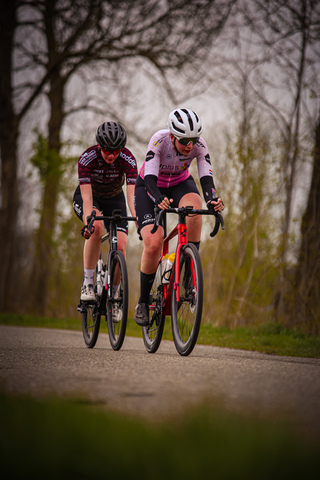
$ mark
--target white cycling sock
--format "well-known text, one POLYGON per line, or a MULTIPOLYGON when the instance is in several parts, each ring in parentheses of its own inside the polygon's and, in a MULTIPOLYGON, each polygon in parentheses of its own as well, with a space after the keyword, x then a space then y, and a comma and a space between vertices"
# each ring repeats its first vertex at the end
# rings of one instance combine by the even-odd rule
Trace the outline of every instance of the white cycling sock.
POLYGON ((96 269, 84 269, 84 276, 83 285, 89 284, 93 284, 93 278, 95 270, 96 269))

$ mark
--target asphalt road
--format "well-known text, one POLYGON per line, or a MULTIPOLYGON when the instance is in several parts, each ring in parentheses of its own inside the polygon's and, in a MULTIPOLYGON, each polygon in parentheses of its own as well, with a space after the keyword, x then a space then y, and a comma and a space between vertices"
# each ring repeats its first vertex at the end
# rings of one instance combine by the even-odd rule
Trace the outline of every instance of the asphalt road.
POLYGON ((81 332, 0 326, 0 384, 7 392, 28 394, 39 397, 53 394, 60 396, 79 396, 90 403, 102 405, 114 410, 142 416, 155 420, 182 413, 189 407, 208 399, 214 408, 222 405, 229 409, 261 416, 268 415, 285 417, 299 427, 320 436, 320 359, 312 359, 274 356, 241 350, 197 345, 189 357, 180 357, 171 341, 163 341, 156 354, 147 354, 142 338, 126 338, 122 349, 118 352, 112 351, 107 334, 100 334, 95 349, 86 349, 81 332))

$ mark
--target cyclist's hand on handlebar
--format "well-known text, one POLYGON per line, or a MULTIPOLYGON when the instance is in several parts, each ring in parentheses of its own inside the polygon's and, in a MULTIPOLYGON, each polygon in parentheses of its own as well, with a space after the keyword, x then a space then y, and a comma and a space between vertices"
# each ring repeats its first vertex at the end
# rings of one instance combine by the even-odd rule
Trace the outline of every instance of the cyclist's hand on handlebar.
POLYGON ((163 195, 156 200, 156 204, 161 210, 165 210, 169 208, 171 203, 173 202, 173 199, 169 199, 164 195, 163 195))
POLYGON ((85 239, 89 239, 91 235, 88 230, 87 225, 84 225, 81 230, 81 234, 85 239))
POLYGON ((85 239, 89 239, 94 232, 95 228, 94 225, 91 229, 91 234, 88 230, 88 225, 84 225, 82 229, 81 230, 81 234, 85 239))
POLYGON ((224 204, 220 197, 215 197, 214 199, 208 202, 207 203, 207 207, 210 211, 215 212, 221 212, 224 208, 224 204))

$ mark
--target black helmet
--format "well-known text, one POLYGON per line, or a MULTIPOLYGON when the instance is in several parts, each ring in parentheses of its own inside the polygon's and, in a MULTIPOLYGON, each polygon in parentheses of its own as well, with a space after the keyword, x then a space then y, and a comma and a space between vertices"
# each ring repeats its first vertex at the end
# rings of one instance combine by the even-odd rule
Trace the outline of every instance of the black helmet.
POLYGON ((98 127, 96 135, 96 140, 99 146, 106 149, 110 150, 110 151, 122 149, 126 144, 127 137, 124 129, 119 123, 113 122, 105 122, 98 127))

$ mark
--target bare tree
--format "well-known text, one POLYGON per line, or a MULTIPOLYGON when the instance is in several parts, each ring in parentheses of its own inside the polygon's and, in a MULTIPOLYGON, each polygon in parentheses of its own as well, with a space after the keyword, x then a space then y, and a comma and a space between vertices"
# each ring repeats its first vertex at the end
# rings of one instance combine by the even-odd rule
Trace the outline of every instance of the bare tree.
MULTIPOLYGON (((167 89, 173 97, 174 86, 170 85, 170 71, 190 73, 192 64, 194 75, 199 64, 204 61, 213 39, 218 36, 228 17, 234 2, 229 0, 190 0, 187 5, 183 0, 164 1, 146 0, 129 1, 123 0, 26 0, 20 3, 12 2, 18 24, 12 23, 11 37, 16 33, 16 43, 11 45, 10 54, 16 57, 15 74, 18 80, 13 91, 9 90, 1 92, 4 96, 7 92, 19 111, 16 118, 17 125, 41 95, 46 95, 49 101, 50 115, 48 126, 48 151, 40 216, 40 224, 37 236, 33 272, 34 301, 38 310, 43 312, 46 304, 47 279, 50 274, 50 264, 52 260, 52 237, 56 220, 56 208, 63 165, 61 150, 61 129, 67 115, 65 93, 68 82, 81 67, 103 62, 106 71, 111 70, 114 65, 121 66, 125 75, 124 59, 141 59, 157 71, 167 89)), ((11 269, 6 270, 6 283, 0 289, 4 294, 1 305, 9 296, 10 275, 11 269)), ((5 237, 2 251, 5 258, 10 247, 5 237)), ((16 137, 11 139, 11 150, 17 151, 16 137)), ((1 144, 2 161, 4 162, 5 143, 1 144)), ((12 165, 13 176, 16 176, 16 164, 12 165)), ((3 232, 4 223, 1 217, 0 227, 3 232)), ((6 182, 6 178, 2 178, 2 185, 6 182)), ((10 75, 12 70, 8 64, 10 75)))
POLYGON ((311 333, 319 335, 320 331, 320 115, 319 115, 314 134, 314 157, 312 179, 307 206, 301 224, 301 243, 299 256, 295 276, 293 296, 293 311, 291 311, 291 325, 295 325, 302 326, 307 333, 311 333))
POLYGON ((306 127, 310 122, 310 100, 320 86, 320 57, 319 53, 320 41, 319 31, 320 11, 320 3, 313 0, 303 0, 298 2, 294 0, 264 0, 250 1, 242 0, 238 5, 246 24, 243 37, 245 43, 249 38, 252 49, 252 61, 259 61, 259 68, 256 68, 251 80, 252 88, 261 107, 265 109, 276 123, 278 130, 278 142, 281 146, 282 158, 281 170, 282 174, 284 199, 284 210, 279 260, 279 284, 275 299, 276 314, 281 315, 285 309, 284 294, 287 288, 287 273, 290 249, 290 236, 293 217, 293 205, 297 190, 297 174, 299 165, 310 159, 310 145, 306 140, 308 133, 306 127))
POLYGON ((13 287, 14 277, 9 275, 11 266, 14 262, 16 245, 16 234, 19 203, 17 172, 17 159, 16 140, 18 137, 19 119, 14 110, 13 98, 12 55, 14 36, 17 25, 16 11, 18 2, 15 0, 9 2, 1 0, 0 7, 1 12, 0 19, 0 70, 1 74, 0 87, 0 137, 1 159, 1 195, 0 218, 0 260, 2 273, 0 287, 0 305, 3 305, 6 295, 5 285, 12 290, 13 287))

